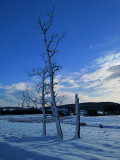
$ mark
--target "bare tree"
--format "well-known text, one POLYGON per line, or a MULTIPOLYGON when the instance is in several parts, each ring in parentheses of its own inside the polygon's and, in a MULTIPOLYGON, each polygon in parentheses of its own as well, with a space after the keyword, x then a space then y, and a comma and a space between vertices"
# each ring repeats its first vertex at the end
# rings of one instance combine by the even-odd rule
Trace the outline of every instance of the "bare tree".
POLYGON ((39 94, 41 89, 42 91, 42 93, 40 98, 40 102, 42 106, 43 118, 43 134, 45 137, 46 133, 46 119, 45 104, 45 94, 48 94, 48 90, 46 91, 47 82, 46 84, 45 81, 48 76, 48 69, 46 64, 45 66, 42 70, 42 68, 34 69, 33 68, 31 72, 28 72, 28 76, 30 77, 35 76, 39 76, 41 79, 41 84, 36 83, 36 90, 39 94))
POLYGON ((17 98, 21 101, 22 109, 25 105, 25 100, 24 91, 22 91, 21 94, 21 96, 17 98))
MULTIPOLYGON (((37 109, 38 107, 38 101, 37 103, 38 99, 38 96, 34 94, 31 94, 30 91, 29 87, 27 86, 24 92, 25 99, 31 103, 32 102, 37 109)), ((33 92, 33 91, 32 90, 32 92, 33 92)))
POLYGON ((26 104, 28 108, 30 105, 30 101, 28 97, 26 95, 26 90, 24 90, 20 92, 20 97, 17 98, 22 101, 21 102, 22 107, 26 107, 26 104))
POLYGON ((61 138, 63 138, 63 135, 61 127, 59 118, 58 111, 56 104, 55 98, 54 83, 54 76, 56 71, 60 71, 59 70, 61 67, 55 63, 53 63, 52 58, 55 54, 57 52, 57 48, 60 41, 64 36, 64 33, 63 35, 59 37, 59 36, 58 32, 57 34, 52 34, 50 38, 50 39, 47 38, 49 29, 51 26, 53 18, 54 14, 53 16, 54 10, 54 5, 53 8, 51 12, 48 16, 49 17, 49 21, 42 24, 40 17, 39 16, 38 22, 41 32, 41 33, 43 36, 45 47, 46 54, 49 71, 50 83, 51 100, 51 105, 52 111, 54 115, 56 123, 57 133, 57 135, 61 138))

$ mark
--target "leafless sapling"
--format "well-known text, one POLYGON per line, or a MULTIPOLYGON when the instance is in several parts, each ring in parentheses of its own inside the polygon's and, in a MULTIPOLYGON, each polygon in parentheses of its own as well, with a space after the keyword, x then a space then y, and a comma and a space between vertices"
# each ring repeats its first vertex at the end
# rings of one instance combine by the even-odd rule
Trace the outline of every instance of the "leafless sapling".
POLYGON ((26 95, 26 91, 24 90, 20 92, 20 97, 17 98, 22 101, 21 102, 22 107, 26 107, 27 104, 27 107, 30 107, 30 101, 26 95))
POLYGON ((41 96, 38 103, 40 102, 42 106, 43 120, 43 134, 45 137, 46 133, 46 119, 45 104, 45 94, 47 94, 45 88, 46 90, 46 87, 47 83, 46 85, 45 81, 48 76, 48 69, 46 64, 45 66, 42 70, 42 68, 34 69, 32 69, 32 71, 28 73, 28 76, 32 77, 33 76, 39 76, 41 79, 41 83, 37 84, 39 83, 36 83, 36 89, 39 94, 41 89, 42 94, 41 92, 41 96))

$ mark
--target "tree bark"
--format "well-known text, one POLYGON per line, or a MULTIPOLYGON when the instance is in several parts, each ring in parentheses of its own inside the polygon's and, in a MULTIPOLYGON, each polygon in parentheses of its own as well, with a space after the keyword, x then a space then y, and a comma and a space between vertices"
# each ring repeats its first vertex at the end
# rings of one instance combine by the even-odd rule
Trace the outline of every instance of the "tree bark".
POLYGON ((45 109, 45 105, 44 92, 44 83, 45 75, 43 73, 42 82, 42 105, 43 119, 43 136, 46 136, 46 116, 45 109))
POLYGON ((49 68, 50 83, 51 100, 51 105, 53 114, 55 118, 57 131, 57 135, 61 138, 63 138, 63 135, 60 123, 60 121, 59 117, 58 112, 55 101, 54 86, 54 75, 52 65, 51 58, 49 54, 49 50, 47 45, 46 34, 44 34, 44 39, 46 50, 48 62, 49 68))

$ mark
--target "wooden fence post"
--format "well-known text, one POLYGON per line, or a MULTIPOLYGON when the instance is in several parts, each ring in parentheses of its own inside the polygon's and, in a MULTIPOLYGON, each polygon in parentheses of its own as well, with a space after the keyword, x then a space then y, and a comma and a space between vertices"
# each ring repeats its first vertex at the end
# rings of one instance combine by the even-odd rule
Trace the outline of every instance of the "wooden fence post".
POLYGON ((75 137, 79 139, 80 139, 80 115, 79 102, 78 94, 75 94, 75 103, 76 117, 76 130, 75 137))

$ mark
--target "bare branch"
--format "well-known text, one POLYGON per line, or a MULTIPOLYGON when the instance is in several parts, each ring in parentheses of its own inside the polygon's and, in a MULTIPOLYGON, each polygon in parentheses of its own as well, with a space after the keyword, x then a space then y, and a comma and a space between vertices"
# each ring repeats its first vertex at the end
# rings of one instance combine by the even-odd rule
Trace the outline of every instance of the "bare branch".
POLYGON ((49 108, 50 106, 46 101, 45 103, 49 108))
POLYGON ((49 19, 49 24, 48 25, 46 29, 45 27, 45 31, 49 30, 50 26, 51 26, 54 15, 54 5, 53 8, 51 12, 51 16, 49 13, 48 16, 50 20, 49 19))
POLYGON ((63 68, 59 65, 56 65, 56 62, 52 62, 52 66, 53 74, 54 75, 56 71, 58 71, 63 68))
POLYGON ((47 65, 43 68, 45 69, 39 68, 35 69, 37 68, 32 68, 31 71, 27 71, 28 76, 31 77, 36 76, 40 76, 41 78, 45 77, 46 78, 50 75, 46 74, 48 73, 48 69, 47 65))
POLYGON ((51 52, 51 57, 57 52, 57 48, 59 43, 62 38, 64 38, 65 34, 61 34, 63 35, 59 38, 58 39, 56 43, 55 47, 51 52))
POLYGON ((57 34, 53 35, 55 34, 52 34, 51 38, 48 44, 48 48, 50 48, 51 43, 53 43, 55 38, 58 36, 58 32, 57 34))
POLYGON ((38 20, 38 23, 42 31, 42 34, 46 34, 46 33, 49 29, 52 23, 52 22, 54 15, 54 5, 53 8, 51 12, 51 15, 50 13, 48 14, 49 20, 48 22, 45 22, 45 20, 43 26, 40 18, 39 16, 38 20))
POLYGON ((58 105, 56 106, 61 106, 64 101, 65 97, 64 96, 60 96, 62 97, 57 98, 56 102, 58 105))
POLYGON ((43 34, 45 32, 41 22, 40 16, 38 19, 38 23, 42 31, 43 34))
POLYGON ((24 95, 26 102, 30 102, 28 103, 32 102, 33 102, 33 103, 37 109, 37 103, 38 105, 37 100, 38 102, 38 97, 35 95, 30 95, 30 90, 28 89, 28 85, 24 92, 24 95))

